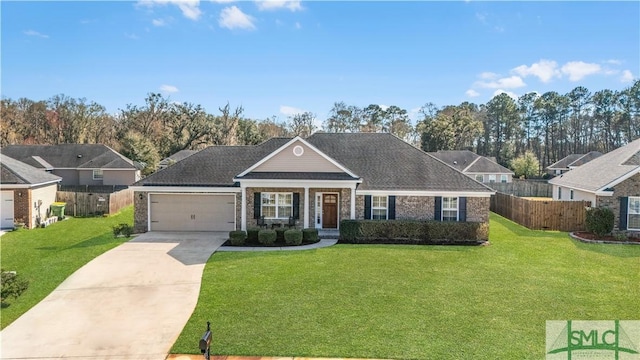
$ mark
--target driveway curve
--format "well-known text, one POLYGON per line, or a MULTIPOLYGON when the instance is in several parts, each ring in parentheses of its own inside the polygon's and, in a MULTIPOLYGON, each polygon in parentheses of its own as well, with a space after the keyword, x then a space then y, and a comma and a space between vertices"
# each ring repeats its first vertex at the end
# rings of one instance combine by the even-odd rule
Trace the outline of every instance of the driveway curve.
POLYGON ((99 256, 75 272, 42 301, 0 332, 0 359, 110 359, 155 360, 164 359, 194 310, 198 299, 203 270, 207 260, 225 241, 228 233, 163 233, 152 232, 143 234, 99 256))

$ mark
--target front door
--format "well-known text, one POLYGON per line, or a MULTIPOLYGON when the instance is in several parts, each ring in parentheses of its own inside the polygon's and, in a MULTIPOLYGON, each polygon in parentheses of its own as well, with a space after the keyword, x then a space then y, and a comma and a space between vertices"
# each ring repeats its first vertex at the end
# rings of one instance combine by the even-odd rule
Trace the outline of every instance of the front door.
POLYGON ((323 194, 322 201, 322 228, 327 229, 333 229, 337 228, 338 216, 338 194, 323 194))

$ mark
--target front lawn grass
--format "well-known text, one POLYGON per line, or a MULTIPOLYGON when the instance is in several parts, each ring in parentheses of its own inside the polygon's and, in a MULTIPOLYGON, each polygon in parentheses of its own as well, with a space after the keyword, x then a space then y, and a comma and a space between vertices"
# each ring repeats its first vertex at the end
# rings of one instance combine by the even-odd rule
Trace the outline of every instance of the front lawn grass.
POLYGON ((571 319, 640 319, 640 246, 583 244, 570 239, 566 233, 531 231, 492 213, 489 247, 383 245, 341 245, 309 251, 253 252, 219 252, 210 258, 205 269, 199 301, 195 311, 173 348, 171 353, 198 353, 198 341, 206 326, 206 321, 211 321, 213 335, 212 354, 232 355, 413 359, 542 359, 545 351, 545 321, 571 319))
POLYGON ((73 218, 55 223, 45 228, 39 228, 28 230, 23 229, 7 233, 0 237, 0 258, 2 269, 9 271, 17 271, 18 275, 29 281, 29 287, 19 298, 8 300, 0 311, 0 326, 4 328, 44 298, 69 276, 78 269, 99 255, 130 239, 122 237, 114 238, 112 226, 124 223, 132 225, 133 219, 133 205, 115 215, 107 217, 83 218, 73 218))

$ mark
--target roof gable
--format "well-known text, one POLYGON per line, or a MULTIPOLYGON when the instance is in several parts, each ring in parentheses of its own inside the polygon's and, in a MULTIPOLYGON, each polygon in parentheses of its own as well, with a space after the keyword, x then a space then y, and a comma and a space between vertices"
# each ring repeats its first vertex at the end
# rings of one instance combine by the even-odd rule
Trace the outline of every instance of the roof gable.
POLYGON ((507 168, 480 155, 473 163, 463 170, 464 173, 479 174, 483 173, 496 174, 509 174, 513 175, 515 173, 507 168))
POLYGON ((353 178, 359 178, 344 166, 328 156, 324 153, 300 137, 296 137, 238 175, 238 179, 252 172, 268 172, 272 173, 283 172, 288 173, 292 172, 305 173, 346 173, 353 178))
POLYGON ((581 158, 586 154, 571 154, 567 156, 548 166, 547 169, 553 170, 557 169, 561 169, 564 170, 569 169, 569 165, 581 158))

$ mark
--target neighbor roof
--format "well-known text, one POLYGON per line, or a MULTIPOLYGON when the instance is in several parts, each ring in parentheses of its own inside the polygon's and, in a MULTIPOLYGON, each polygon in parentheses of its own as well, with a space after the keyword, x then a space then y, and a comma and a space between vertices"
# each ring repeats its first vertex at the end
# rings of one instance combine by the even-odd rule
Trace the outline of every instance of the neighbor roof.
POLYGON ((571 167, 575 167, 583 165, 592 160, 602 155, 602 153, 597 151, 592 151, 586 154, 571 154, 560 160, 548 166, 547 169, 552 170, 566 170, 571 167))
POLYGON ((57 182, 61 180, 61 178, 57 176, 31 166, 3 154, 0 154, 1 171, 0 178, 0 183, 4 185, 17 184, 37 185, 47 183, 57 182))
POLYGON ((594 192, 601 191, 613 186, 623 180, 640 171, 640 139, 638 139, 626 145, 596 158, 570 171, 552 179, 548 182, 554 185, 594 192))
POLYGON ((468 150, 441 150, 430 154, 451 166, 465 173, 478 174, 486 173, 491 174, 515 174, 511 170, 495 162, 495 158, 491 158, 478 155, 468 150))
POLYGON ((135 169, 134 162, 105 145, 99 144, 60 144, 56 145, 9 145, 2 148, 1 153, 37 168, 44 168, 48 169, 55 168, 84 168, 91 169, 95 168, 112 169, 135 169))
MULTIPOLYGON (((392 190, 493 192, 489 189, 430 155, 414 147, 391 134, 365 133, 316 133, 304 140, 311 145, 362 178, 359 190, 392 190)), ((289 142, 291 138, 275 138, 259 145, 251 146, 211 146, 183 160, 140 181, 136 185, 168 186, 173 185, 208 186, 237 186, 232 179, 262 159, 289 142)), ((258 178, 285 179, 296 180, 300 179, 355 180, 346 173, 292 173, 266 174, 252 171, 241 179, 258 178)))

